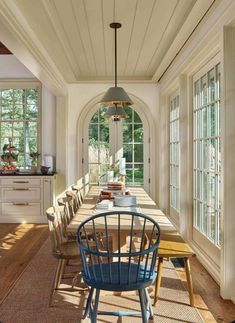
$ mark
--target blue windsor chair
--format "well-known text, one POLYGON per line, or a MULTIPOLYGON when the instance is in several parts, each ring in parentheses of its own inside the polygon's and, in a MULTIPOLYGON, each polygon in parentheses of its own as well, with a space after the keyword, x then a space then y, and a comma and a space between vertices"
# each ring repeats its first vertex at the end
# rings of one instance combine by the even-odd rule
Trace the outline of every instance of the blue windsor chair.
POLYGON ((111 211, 97 214, 89 218, 80 224, 77 233, 77 238, 80 249, 83 269, 82 273, 84 281, 90 288, 90 290, 83 319, 87 317, 88 313, 92 323, 96 322, 98 314, 102 315, 125 316, 138 316, 142 317, 142 322, 147 323, 149 319, 153 319, 153 312, 147 287, 153 284, 157 275, 155 268, 156 260, 160 237, 160 229, 158 224, 151 218, 143 214, 139 213, 123 211, 111 211), (120 292, 138 290, 140 302, 141 312, 112 312, 98 311, 98 307, 100 290, 115 291, 120 292), (123 252, 122 240, 121 238, 122 230, 125 230, 126 237, 128 237, 126 247, 127 251, 123 252), (114 251, 110 245, 112 240, 109 238, 115 234, 118 250, 114 251), (91 247, 88 233, 93 231, 95 243, 91 247), (97 233, 101 231, 101 227, 106 239, 100 240, 97 233), (149 239, 146 245, 145 238, 147 232, 149 239), (138 225, 138 238, 136 238, 136 228, 138 225), (96 290, 95 296, 93 301, 94 290, 96 290))

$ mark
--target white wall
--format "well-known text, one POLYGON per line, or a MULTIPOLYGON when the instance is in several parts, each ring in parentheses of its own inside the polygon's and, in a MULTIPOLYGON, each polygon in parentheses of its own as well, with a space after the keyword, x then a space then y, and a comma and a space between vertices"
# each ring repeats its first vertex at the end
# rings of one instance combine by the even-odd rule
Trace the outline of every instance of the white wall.
POLYGON ((0 55, 0 78, 3 79, 23 79, 34 78, 35 80, 35 77, 19 60, 13 55, 0 55))
MULTIPOLYGON (((68 133, 67 138, 67 185, 71 184, 77 180, 77 158, 76 154, 77 148, 77 123, 82 110, 87 104, 97 96, 105 92, 109 87, 113 86, 110 82, 109 84, 103 83, 97 83, 95 84, 72 84, 68 86, 68 116, 67 129, 68 133)), ((154 125, 157 129, 158 117, 158 103, 157 86, 152 84, 138 84, 129 83, 125 84, 120 84, 130 95, 132 94, 144 102, 148 106, 150 115, 149 117, 154 119, 154 125)), ((155 141, 156 137, 151 139, 155 141)))
POLYGON ((42 86, 42 150, 41 152, 43 157, 44 154, 51 155, 55 157, 56 155, 56 99, 54 95, 44 86, 42 86))

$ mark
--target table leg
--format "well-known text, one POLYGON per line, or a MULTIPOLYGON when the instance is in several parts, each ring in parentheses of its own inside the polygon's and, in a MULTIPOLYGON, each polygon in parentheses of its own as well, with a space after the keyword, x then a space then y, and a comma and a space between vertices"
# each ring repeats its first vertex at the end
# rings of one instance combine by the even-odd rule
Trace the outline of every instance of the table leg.
POLYGON ((190 305, 194 307, 194 296, 193 291, 192 278, 190 269, 190 265, 189 258, 184 258, 184 260, 186 275, 188 288, 190 303, 190 305))
POLYGON ((160 288, 161 282, 161 278, 163 262, 163 257, 159 257, 157 269, 157 278, 155 284, 154 301, 153 306, 155 306, 158 300, 160 288))

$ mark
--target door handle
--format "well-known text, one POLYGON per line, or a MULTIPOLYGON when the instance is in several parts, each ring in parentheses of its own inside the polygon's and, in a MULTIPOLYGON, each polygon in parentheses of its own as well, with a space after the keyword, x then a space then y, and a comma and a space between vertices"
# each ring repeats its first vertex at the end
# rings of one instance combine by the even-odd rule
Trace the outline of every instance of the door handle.
POLYGON ((17 183, 24 184, 29 183, 29 181, 22 181, 18 180, 20 181, 13 181, 13 183, 17 183))
POLYGON ((30 204, 28 203, 12 203, 12 205, 17 206, 27 206, 30 204))

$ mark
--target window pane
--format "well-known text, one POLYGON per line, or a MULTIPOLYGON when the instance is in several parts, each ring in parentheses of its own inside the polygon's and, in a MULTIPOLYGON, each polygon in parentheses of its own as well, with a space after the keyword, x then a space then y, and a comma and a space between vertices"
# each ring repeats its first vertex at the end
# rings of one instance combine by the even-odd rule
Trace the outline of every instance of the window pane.
POLYGON ((132 134, 132 124, 123 124, 123 142, 131 142, 133 141, 132 134))
POLYGON ((144 177, 143 170, 143 164, 135 164, 134 167, 134 183, 139 185, 143 185, 143 175, 144 177))
MULTIPOLYGON (((20 138, 13 137, 13 141, 12 142, 13 146, 17 147, 18 151, 22 154, 23 154, 25 149, 24 142, 24 137, 18 137, 20 138)), ((32 151, 35 151, 37 150, 37 147, 34 148, 36 149, 32 151)))
POLYGON ((215 108, 214 104, 211 104, 208 109, 208 127, 209 125, 208 130, 209 130, 208 132, 208 136, 210 137, 214 137, 215 135, 215 108))
POLYGON ((27 105, 26 112, 26 119, 27 119, 31 120, 39 118, 38 117, 38 107, 35 105, 27 105))
POLYGON ((109 145, 109 126, 104 124, 100 124, 100 141, 104 143, 105 143, 106 147, 110 146, 109 145))
POLYGON ((209 91, 209 102, 211 102, 215 100, 215 82, 214 67, 213 69, 209 71, 208 75, 209 91))
POLYGON ((98 141, 98 125, 91 124, 89 128, 89 143, 93 143, 98 141))
POLYGON ((207 77, 205 74, 202 78, 201 89, 202 87, 202 99, 201 97, 202 103, 201 101, 202 106, 205 106, 207 103, 207 77))
POLYGON ((137 123, 142 123, 142 122, 137 112, 135 110, 134 113, 134 122, 137 123))
MULTIPOLYGON (((13 136, 16 137, 24 136, 24 123, 22 122, 14 122, 13 125, 13 136)), ((35 131, 34 134, 36 133, 35 131)))
POLYGON ((127 158, 126 159, 126 162, 131 162, 133 161, 132 154, 133 145, 131 144, 123 144, 123 157, 127 158))
POLYGON ((93 116, 90 122, 91 123, 97 123, 98 121, 98 110, 93 116))
POLYGON ((134 147, 134 161, 137 162, 143 162, 143 144, 135 144, 134 147))
POLYGON ((2 90, 2 106, 12 106, 13 104, 13 89, 5 89, 7 90, 2 90))
POLYGON ((26 147, 30 148, 28 149, 30 150, 26 149, 27 152, 33 152, 37 151, 37 139, 35 138, 30 138, 26 137, 26 147))
POLYGON ((24 106, 22 105, 16 105, 15 104, 14 109, 13 113, 14 111, 13 118, 16 119, 23 119, 24 117, 24 106))
POLYGON ((12 123, 10 123, 2 122, 1 125, 1 137, 12 137, 12 123))
POLYGON ((134 127, 134 142, 143 142, 143 128, 142 124, 135 124, 134 127))
POLYGON ((107 108, 101 107, 99 110, 99 122, 102 123, 108 123, 109 121, 109 119, 103 116, 106 114, 107 110, 107 108))
POLYGON ((97 182, 99 179, 99 165, 97 164, 89 164, 89 173, 90 177, 89 180, 90 178, 90 183, 94 183, 97 184, 97 182))
POLYGON ((14 114, 13 111, 13 105, 9 105, 5 106, 2 106, 2 112, 1 114, 2 120, 9 120, 13 119, 14 114))
POLYGON ((26 130, 25 128, 25 130, 27 134, 31 137, 35 137, 35 134, 37 134, 37 126, 38 126, 37 122, 26 122, 25 125, 26 130))
POLYGON ((126 182, 130 184, 134 183, 133 182, 133 169, 127 169, 126 172, 126 182))
POLYGON ((133 109, 129 107, 125 107, 124 109, 128 116, 128 117, 124 119, 124 122, 131 123, 132 123, 133 119, 132 121, 132 116, 133 114, 132 113, 133 109))
POLYGON ((14 103, 18 105, 19 103, 19 105, 23 105, 25 102, 25 90, 23 89, 14 89, 14 103))
POLYGON ((27 105, 37 105, 38 103, 38 92, 34 89, 27 89, 26 92, 26 101, 27 105))

